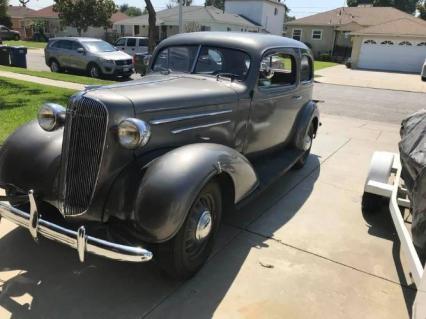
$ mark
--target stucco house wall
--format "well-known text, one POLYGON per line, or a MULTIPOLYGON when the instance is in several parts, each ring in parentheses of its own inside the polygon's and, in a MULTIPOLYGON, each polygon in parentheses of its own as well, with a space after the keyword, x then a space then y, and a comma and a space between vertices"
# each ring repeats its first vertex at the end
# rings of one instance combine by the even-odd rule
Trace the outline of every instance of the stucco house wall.
POLYGON ((333 27, 319 26, 299 26, 293 25, 288 28, 287 36, 293 39, 294 30, 302 30, 301 42, 308 43, 311 45, 313 53, 317 57, 322 54, 326 53, 330 54, 333 48, 334 38, 334 31, 333 27), (322 39, 313 39, 312 34, 314 30, 322 30, 322 39))

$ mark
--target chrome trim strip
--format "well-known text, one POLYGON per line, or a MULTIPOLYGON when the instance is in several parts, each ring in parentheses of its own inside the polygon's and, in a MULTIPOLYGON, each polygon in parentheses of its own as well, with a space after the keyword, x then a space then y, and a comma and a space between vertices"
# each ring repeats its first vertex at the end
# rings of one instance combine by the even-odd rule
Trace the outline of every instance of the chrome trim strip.
MULTIPOLYGON (((36 237, 39 235, 58 242, 77 250, 80 261, 84 261, 86 252, 90 253, 110 259, 118 261, 135 262, 145 262, 153 259, 153 253, 140 247, 126 246, 86 235, 85 226, 81 226, 77 231, 71 230, 42 219, 38 217, 36 225, 31 225, 30 222, 31 215, 25 212, 15 208, 5 202, 0 202, 0 216, 22 227, 26 228, 32 233, 36 231, 36 237)), ((38 212, 36 205, 31 201, 31 212, 38 212)))
POLYGON ((199 114, 185 115, 168 118, 151 120, 149 123, 153 125, 157 125, 175 122, 192 119, 195 119, 205 117, 213 116, 225 114, 232 113, 232 109, 228 109, 220 111, 204 113, 199 114))
POLYGON ((207 128, 215 126, 223 125, 231 123, 230 119, 225 121, 212 123, 203 125, 195 126, 188 127, 174 130, 170 131, 174 134, 177 134, 191 130, 199 129, 203 128, 207 128))

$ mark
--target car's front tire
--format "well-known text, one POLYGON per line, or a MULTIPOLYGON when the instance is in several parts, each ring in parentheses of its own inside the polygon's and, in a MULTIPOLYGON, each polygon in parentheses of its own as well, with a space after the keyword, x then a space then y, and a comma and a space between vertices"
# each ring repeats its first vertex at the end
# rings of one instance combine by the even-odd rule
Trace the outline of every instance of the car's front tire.
POLYGON ((188 213, 186 220, 175 237, 168 241, 159 245, 156 254, 157 261, 162 269, 169 275, 177 279, 186 279, 191 277, 201 268, 208 258, 212 250, 214 240, 218 231, 220 223, 222 211, 222 200, 220 188, 217 182, 211 180, 202 190, 194 201, 188 213))
POLYGON ((50 62, 50 65, 49 65, 51 72, 55 73, 59 73, 62 72, 62 69, 59 63, 56 59, 52 59, 50 62))
POLYGON ((297 169, 302 169, 305 165, 308 158, 310 154, 313 142, 315 131, 315 127, 313 122, 311 122, 307 135, 305 137, 305 151, 301 158, 295 163, 294 168, 297 169))
POLYGON ((102 72, 99 66, 93 63, 88 66, 88 73, 90 77, 99 79, 100 78, 102 77, 102 72))

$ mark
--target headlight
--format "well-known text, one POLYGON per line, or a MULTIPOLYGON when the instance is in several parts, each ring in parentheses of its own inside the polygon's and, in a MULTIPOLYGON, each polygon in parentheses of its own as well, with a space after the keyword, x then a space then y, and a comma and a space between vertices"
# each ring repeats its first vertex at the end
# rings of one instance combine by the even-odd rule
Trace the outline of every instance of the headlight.
POLYGON ((60 127, 64 123, 66 111, 64 107, 58 104, 52 103, 45 103, 40 109, 38 113, 38 122, 41 128, 47 131, 53 131, 60 127))
POLYGON ((142 120, 137 119, 133 118, 129 118, 121 122, 118 127, 118 136, 120 144, 124 147, 130 149, 134 149, 138 147, 141 147, 147 144, 149 140, 151 132, 150 133, 150 128, 148 124, 142 120))
POLYGON ((100 60, 104 63, 111 64, 115 64, 115 61, 114 60, 102 59, 100 60))

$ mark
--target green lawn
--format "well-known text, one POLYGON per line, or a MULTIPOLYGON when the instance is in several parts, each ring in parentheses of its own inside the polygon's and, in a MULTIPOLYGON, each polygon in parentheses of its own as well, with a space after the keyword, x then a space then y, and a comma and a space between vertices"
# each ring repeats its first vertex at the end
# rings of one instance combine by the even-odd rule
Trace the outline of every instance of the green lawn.
POLYGON ((337 63, 329 62, 315 61, 314 63, 314 67, 315 71, 317 71, 325 68, 332 67, 338 65, 337 63))
POLYGON ((46 47, 47 43, 45 42, 25 41, 20 41, 22 40, 16 41, 11 40, 9 41, 3 41, 3 45, 4 44, 11 46, 24 46, 30 49, 43 49, 46 47))
POLYGON ((117 83, 113 81, 109 81, 105 80, 95 79, 89 77, 64 73, 53 73, 49 71, 35 71, 21 68, 2 66, 0 64, 0 71, 6 71, 34 76, 56 80, 82 84, 89 85, 105 85, 115 83, 117 83))
POLYGON ((75 92, 71 90, 58 88, 36 84, 29 82, 14 80, 12 79, 0 78, 0 146, 4 141, 8 135, 12 133, 16 128, 25 123, 36 118, 38 110, 43 103, 48 102, 58 103, 66 106, 68 98, 75 92))

